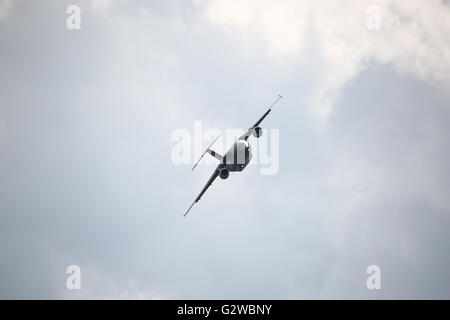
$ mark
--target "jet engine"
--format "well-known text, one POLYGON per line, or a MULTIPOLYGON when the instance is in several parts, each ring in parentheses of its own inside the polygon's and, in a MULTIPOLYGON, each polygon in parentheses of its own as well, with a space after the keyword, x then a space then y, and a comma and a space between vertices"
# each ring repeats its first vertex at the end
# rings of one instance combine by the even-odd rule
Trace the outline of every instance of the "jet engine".
POLYGON ((224 168, 222 169, 221 169, 219 174, 221 179, 227 179, 229 176, 229 170, 228 170, 224 168))
POLYGON ((262 128, 260 127, 256 127, 253 131, 253 136, 257 138, 261 137, 263 132, 262 133, 262 128))

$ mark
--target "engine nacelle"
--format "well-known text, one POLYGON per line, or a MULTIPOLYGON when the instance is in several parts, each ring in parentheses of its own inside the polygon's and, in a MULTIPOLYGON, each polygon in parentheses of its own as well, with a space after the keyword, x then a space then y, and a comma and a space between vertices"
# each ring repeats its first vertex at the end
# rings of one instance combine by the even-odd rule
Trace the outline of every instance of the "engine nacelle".
POLYGON ((258 138, 261 137, 263 132, 261 127, 256 127, 253 131, 253 133, 252 133, 254 137, 258 138))
POLYGON ((221 169, 219 174, 221 179, 227 179, 229 176, 229 170, 228 170, 224 168, 222 169, 221 169))

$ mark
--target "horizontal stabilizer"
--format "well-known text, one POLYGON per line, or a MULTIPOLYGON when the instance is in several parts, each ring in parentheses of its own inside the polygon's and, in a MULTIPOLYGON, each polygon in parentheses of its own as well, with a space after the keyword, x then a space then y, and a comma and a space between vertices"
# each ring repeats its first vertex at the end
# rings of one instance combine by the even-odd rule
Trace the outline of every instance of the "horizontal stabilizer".
POLYGON ((217 158, 217 156, 220 156, 221 159, 223 157, 219 155, 213 151, 209 149, 215 142, 220 136, 220 135, 214 139, 208 147, 203 153, 192 169, 192 171, 194 170, 197 165, 206 153, 208 153, 212 155, 217 158))

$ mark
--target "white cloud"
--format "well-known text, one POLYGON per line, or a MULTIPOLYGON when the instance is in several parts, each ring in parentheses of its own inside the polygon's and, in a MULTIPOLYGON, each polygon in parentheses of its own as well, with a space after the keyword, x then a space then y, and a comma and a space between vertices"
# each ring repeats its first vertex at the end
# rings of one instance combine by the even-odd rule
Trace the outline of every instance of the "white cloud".
MULTIPOLYGON (((264 1, 251 0, 247 1, 212 1, 206 12, 208 19, 215 23, 225 25, 233 25, 238 28, 237 32, 245 31, 247 37, 265 38, 269 45, 270 53, 276 56, 282 56, 286 54, 293 54, 301 50, 302 40, 306 27, 308 11, 308 6, 301 2, 288 1, 282 4, 276 1, 264 1)), ((248 41, 249 44, 254 41, 248 41)))
MULTIPOLYGON (((309 41, 313 42, 314 54, 318 54, 319 63, 316 67, 322 78, 315 97, 311 103, 314 112, 324 118, 331 114, 334 104, 339 97, 341 90, 346 83, 357 75, 370 63, 390 64, 399 72, 413 75, 423 80, 443 85, 448 84, 450 79, 450 29, 449 8, 440 1, 422 1, 418 0, 406 1, 382 0, 375 3, 381 10, 381 29, 371 30, 366 27, 368 17, 367 8, 374 2, 353 0, 339 1, 271 1, 228 1, 216 0, 211 2, 205 13, 206 17, 211 23, 227 27, 244 37, 242 44, 246 51, 248 46, 256 45, 255 38, 264 40, 266 52, 271 56, 283 59, 296 54, 299 60, 310 61, 311 51, 306 50, 309 41), (308 31, 310 36, 304 36, 308 31)), ((261 54, 256 48, 255 54, 261 54)))

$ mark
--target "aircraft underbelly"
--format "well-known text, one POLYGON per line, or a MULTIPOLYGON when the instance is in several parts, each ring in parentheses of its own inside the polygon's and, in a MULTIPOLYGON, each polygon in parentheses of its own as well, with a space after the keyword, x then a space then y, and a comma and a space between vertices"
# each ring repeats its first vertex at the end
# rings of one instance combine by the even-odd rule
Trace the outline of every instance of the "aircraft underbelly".
POLYGON ((227 153, 225 157, 225 161, 226 167, 229 171, 241 171, 247 166, 250 161, 252 157, 251 151, 247 144, 241 143, 236 143, 227 153))

